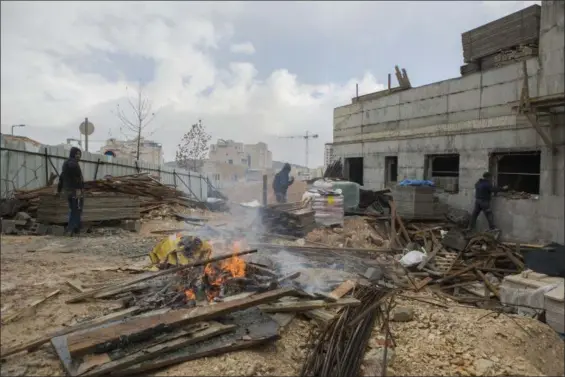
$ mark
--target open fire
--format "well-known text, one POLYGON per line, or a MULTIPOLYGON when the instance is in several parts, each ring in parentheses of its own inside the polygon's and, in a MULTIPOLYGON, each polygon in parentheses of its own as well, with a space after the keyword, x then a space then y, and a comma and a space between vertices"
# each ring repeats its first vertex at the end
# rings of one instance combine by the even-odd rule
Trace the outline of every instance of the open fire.
MULTIPOLYGON (((219 262, 211 263, 207 264, 204 269, 204 273, 202 277, 202 286, 209 302, 213 301, 217 297, 221 296, 224 285, 228 279, 235 278, 244 278, 246 274, 246 264, 244 260, 236 255, 235 255, 230 258, 219 262)), ((185 290, 186 302, 196 300, 197 297, 194 289, 190 288, 185 290)), ((233 243, 232 248, 233 253, 239 253, 242 249, 243 241, 237 241, 233 243)))

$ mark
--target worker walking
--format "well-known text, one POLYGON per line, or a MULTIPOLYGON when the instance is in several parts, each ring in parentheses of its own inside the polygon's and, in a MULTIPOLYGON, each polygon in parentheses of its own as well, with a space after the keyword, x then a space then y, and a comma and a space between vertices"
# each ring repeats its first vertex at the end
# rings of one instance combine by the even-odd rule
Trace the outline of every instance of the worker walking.
POLYGON ((474 207, 471 218, 469 230, 474 230, 475 228, 477 219, 480 213, 483 212, 488 220, 489 230, 493 231, 496 230, 494 223, 493 215, 491 207, 491 198, 493 193, 508 190, 507 186, 500 188, 494 186, 491 181, 492 177, 490 173, 486 171, 481 179, 478 180, 475 185, 475 200, 474 207))
POLYGON ((286 203, 287 199, 287 191, 289 187, 293 184, 294 178, 289 176, 291 169, 291 164, 285 163, 282 169, 275 176, 273 182, 272 187, 274 191, 277 203, 286 203))
POLYGON ((57 190, 57 195, 61 195, 61 193, 67 198, 69 209, 69 216, 66 234, 70 236, 74 236, 80 234, 81 221, 81 217, 84 200, 83 192, 84 188, 84 182, 82 172, 79 163, 81 156, 81 152, 79 148, 74 147, 70 149, 69 159, 64 162, 59 179, 57 190))

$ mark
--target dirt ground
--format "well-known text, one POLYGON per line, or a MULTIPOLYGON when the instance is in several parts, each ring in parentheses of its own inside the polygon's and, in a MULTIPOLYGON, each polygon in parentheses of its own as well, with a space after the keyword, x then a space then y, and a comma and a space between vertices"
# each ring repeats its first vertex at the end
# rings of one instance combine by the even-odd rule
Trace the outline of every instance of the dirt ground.
MULTIPOLYGON (((76 241, 49 237, 3 236, 1 240, 1 305, 3 318, 58 289, 60 293, 38 306, 35 312, 25 313, 21 319, 1 326, 1 345, 4 349, 73 324, 107 314, 118 307, 116 303, 105 301, 71 304, 65 304, 65 300, 77 293, 64 282, 69 279, 78 279, 84 284, 106 283, 131 277, 129 272, 110 270, 136 263, 146 254, 160 237, 150 236, 149 230, 184 227, 173 221, 145 222, 141 234, 121 233, 76 241)), ((446 302, 448 309, 409 299, 400 299, 398 305, 414 309, 414 317, 411 321, 393 323, 392 329, 397 345, 388 370, 389 375, 564 375, 563 342, 548 326, 532 319, 505 315, 495 316, 484 310, 446 302)), ((281 339, 260 349, 243 351, 187 362, 159 372, 162 376, 184 375, 199 376, 271 375, 289 376, 298 374, 308 349, 308 334, 316 328, 312 323, 297 316, 281 333, 281 339)), ((58 359, 48 344, 35 352, 18 354, 2 360, 1 375, 37 375, 54 376, 65 375, 58 359)), ((370 346, 374 349, 382 347, 377 339, 383 338, 378 328, 374 329, 370 346)), ((363 366, 363 375, 372 375, 369 359, 363 366)), ((424 291, 418 295, 434 302, 439 299, 424 291)))

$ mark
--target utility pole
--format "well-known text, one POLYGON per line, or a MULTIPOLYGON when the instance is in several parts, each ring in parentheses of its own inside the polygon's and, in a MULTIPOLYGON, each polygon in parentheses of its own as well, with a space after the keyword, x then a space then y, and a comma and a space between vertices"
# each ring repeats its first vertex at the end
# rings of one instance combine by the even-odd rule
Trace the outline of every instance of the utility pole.
POLYGON ((285 136, 281 138, 289 138, 293 139, 297 138, 301 138, 305 140, 305 167, 308 168, 309 150, 309 140, 318 138, 320 136, 317 134, 310 134, 309 131, 306 131, 305 135, 299 135, 285 136))

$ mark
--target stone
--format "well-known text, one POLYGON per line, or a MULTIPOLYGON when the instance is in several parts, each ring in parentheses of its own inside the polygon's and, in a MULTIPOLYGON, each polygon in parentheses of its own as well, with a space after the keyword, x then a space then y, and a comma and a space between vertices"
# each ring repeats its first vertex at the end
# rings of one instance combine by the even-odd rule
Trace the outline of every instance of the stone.
POLYGON ((18 212, 15 216, 14 220, 24 221, 28 222, 27 221, 31 220, 31 216, 28 214, 24 212, 18 212))
POLYGON ((474 369, 476 372, 476 374, 481 376, 488 375, 490 370, 495 364, 493 361, 486 359, 477 359, 473 364, 474 369))
POLYGON ((369 280, 379 280, 382 276, 382 272, 380 269, 372 267, 369 267, 366 271, 363 276, 369 280))
POLYGON ((392 321, 397 322, 408 322, 413 320, 414 316, 414 311, 412 308, 408 307, 396 307, 392 314, 392 321))
POLYGON ((1 222, 2 226, 1 224, 2 233, 8 235, 17 233, 16 225, 16 221, 14 220, 6 220, 4 218, 1 222))
POLYGON ((140 232, 141 228, 141 222, 138 220, 123 220, 121 223, 121 228, 127 231, 138 233, 140 232))
POLYGON ((54 236, 64 236, 65 234, 65 228, 62 226, 56 225, 52 225, 48 233, 53 235, 54 236))

